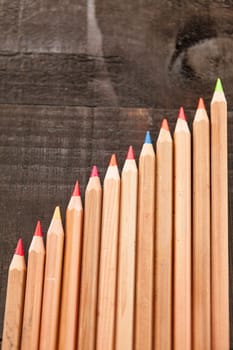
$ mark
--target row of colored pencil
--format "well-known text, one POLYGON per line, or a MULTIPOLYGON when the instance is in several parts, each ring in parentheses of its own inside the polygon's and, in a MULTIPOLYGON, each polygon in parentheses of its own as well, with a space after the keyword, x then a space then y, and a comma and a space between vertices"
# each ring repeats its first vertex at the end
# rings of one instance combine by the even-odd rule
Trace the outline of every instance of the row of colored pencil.
POLYGON ((228 245, 227 172, 227 106, 221 83, 218 79, 211 104, 211 123, 209 121, 203 100, 200 99, 193 123, 192 139, 183 108, 181 107, 172 139, 166 119, 162 122, 155 153, 148 131, 140 154, 138 168, 134 156, 133 147, 129 148, 120 179, 115 155, 112 155, 103 184, 103 193, 97 169, 94 165, 86 190, 84 216, 78 181, 76 184, 66 211, 66 230, 64 235, 59 206, 55 211, 47 233, 46 252, 44 247, 40 222, 38 222, 30 247, 28 257, 27 274, 21 238, 19 241, 9 269, 2 349, 81 350, 129 350, 133 349, 140 350, 229 350, 228 245))

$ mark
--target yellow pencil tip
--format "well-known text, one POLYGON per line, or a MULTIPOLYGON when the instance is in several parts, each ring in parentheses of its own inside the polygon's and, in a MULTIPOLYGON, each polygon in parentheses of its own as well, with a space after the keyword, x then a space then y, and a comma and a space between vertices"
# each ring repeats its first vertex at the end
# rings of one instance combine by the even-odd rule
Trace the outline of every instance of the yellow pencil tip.
POLYGON ((53 218, 53 219, 57 219, 61 220, 61 215, 59 206, 57 206, 54 211, 53 218))

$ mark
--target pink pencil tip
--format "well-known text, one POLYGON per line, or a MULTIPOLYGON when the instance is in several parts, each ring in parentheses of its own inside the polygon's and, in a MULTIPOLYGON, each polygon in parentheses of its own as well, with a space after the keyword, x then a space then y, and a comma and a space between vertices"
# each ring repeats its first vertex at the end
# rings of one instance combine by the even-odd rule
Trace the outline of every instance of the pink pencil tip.
POLYGON ((167 119, 164 118, 162 122, 161 128, 162 128, 167 131, 169 131, 169 127, 168 124, 167 119))
POLYGON ((96 166, 93 166, 91 174, 91 177, 99 177, 98 170, 96 166))
POLYGON ((34 232, 34 236, 37 236, 42 237, 43 235, 41 225, 41 223, 38 219, 37 224, 34 232))
POLYGON ((76 181, 72 195, 72 196, 79 197, 80 195, 80 189, 78 181, 76 181))
POLYGON ((18 241, 17 246, 15 250, 15 254, 17 255, 24 256, 24 250, 23 245, 21 237, 18 241))
POLYGON ((133 147, 130 145, 128 151, 126 159, 130 160, 134 160, 135 159, 133 147))
POLYGON ((179 114, 178 113, 178 118, 186 121, 186 115, 185 115, 183 107, 180 107, 179 114))
POLYGON ((200 98, 199 100, 197 109, 205 109, 205 106, 203 98, 200 98))

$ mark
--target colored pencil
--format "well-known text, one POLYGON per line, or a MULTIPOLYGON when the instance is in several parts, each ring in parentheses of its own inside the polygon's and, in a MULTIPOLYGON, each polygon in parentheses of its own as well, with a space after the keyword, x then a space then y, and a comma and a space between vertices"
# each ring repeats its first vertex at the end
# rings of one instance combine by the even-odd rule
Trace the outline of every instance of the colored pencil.
POLYGON ((81 282, 79 317, 78 348, 84 350, 86 349, 91 350, 95 349, 96 343, 97 304, 98 279, 99 263, 100 235, 101 221, 102 191, 97 169, 94 165, 85 193, 85 208, 84 222, 83 245, 82 263, 81 282))
POLYGON ((166 119, 164 118, 160 131, 156 146, 156 215, 155 262, 155 337, 154 348, 157 350, 171 350, 172 346, 172 264, 173 222, 173 143, 169 129, 168 124, 166 119))
POLYGON ((181 106, 174 133, 174 187, 174 272, 174 313, 173 344, 174 350, 191 350, 191 144, 191 140, 190 133, 183 108, 181 106))
POLYGON ((75 349, 77 341, 77 329, 79 293, 80 283, 81 259, 82 234, 83 216, 83 209, 80 194, 79 185, 77 181, 66 211, 66 224, 64 258, 63 270, 62 291, 61 304, 60 319, 59 342, 58 348, 61 350, 66 349, 75 349))
POLYGON ((133 349, 134 314, 135 276, 136 231, 137 211, 137 195, 138 173, 132 146, 130 146, 128 152, 126 160, 122 171, 121 184, 120 219, 119 244, 118 272, 117 301, 116 334, 116 350, 128 350, 133 349))
POLYGON ((40 329, 41 312, 43 289, 44 272, 45 254, 45 249, 42 235, 42 231, 40 221, 38 221, 31 244, 29 248, 28 261, 27 272, 26 285, 24 307, 21 346, 22 349, 32 349, 38 350, 40 329))
POLYGON ((115 154, 113 154, 110 161, 106 174, 103 187, 103 200, 102 223, 101 240, 100 263, 99 282, 98 303, 97 336, 97 342, 96 349, 101 350, 112 350, 114 346, 115 316, 116 292, 117 264, 118 242, 119 220, 120 190, 120 178, 117 164, 115 154))
POLYGON ((211 350, 210 305, 210 138, 209 121, 204 104, 203 99, 200 99, 193 123, 193 236, 192 245, 193 249, 192 253, 193 259, 193 279, 192 291, 193 301, 193 333, 193 350, 211 350))
POLYGON ((154 273, 154 230, 155 202, 154 198, 155 194, 155 155, 149 131, 148 133, 147 131, 145 139, 139 158, 138 195, 137 233, 136 262, 136 290, 135 313, 135 349, 138 350, 142 349, 147 350, 152 350, 153 320, 153 311, 154 273))
POLYGON ((24 300, 25 287, 26 275, 26 268, 24 256, 24 252, 21 238, 19 240, 16 249, 9 268, 8 277, 5 308, 4 323, 3 329, 2 350, 15 349, 19 349, 20 345, 22 325, 23 308, 24 300))
POLYGON ((229 290, 228 257, 228 195, 227 162, 227 105, 224 93, 220 79, 218 79, 211 103, 211 219, 211 284, 211 288, 212 308, 211 312, 212 318, 212 350, 229 350, 229 290))
POLYGON ((42 314, 41 321, 40 344, 40 350, 57 350, 58 328, 60 301, 62 266, 63 256, 64 234, 59 207, 56 207, 47 233, 46 250, 46 261, 45 266, 44 287, 43 293, 42 314))

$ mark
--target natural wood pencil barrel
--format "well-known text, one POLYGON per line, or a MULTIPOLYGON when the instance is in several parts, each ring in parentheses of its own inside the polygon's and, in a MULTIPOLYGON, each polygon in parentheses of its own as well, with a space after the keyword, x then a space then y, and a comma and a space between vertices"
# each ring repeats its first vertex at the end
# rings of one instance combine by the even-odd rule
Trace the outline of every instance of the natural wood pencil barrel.
POLYGON ((96 345, 96 334, 97 312, 97 301, 98 283, 99 261, 100 237, 101 220, 102 192, 100 181, 96 167, 93 167, 92 173, 87 186, 85 194, 85 206, 83 242, 82 267, 81 276, 81 287, 80 298, 79 317, 78 350, 94 350, 96 345))
POLYGON ((227 167, 227 104, 220 80, 218 79, 213 97, 211 103, 211 290, 212 306, 211 312, 212 322, 212 350, 229 350, 229 293, 228 252, 228 190, 227 167))
POLYGON ((77 182, 67 208, 66 213, 66 221, 65 242, 62 287, 59 335, 59 343, 58 347, 60 350, 67 349, 73 350, 76 348, 78 324, 78 307, 79 297, 80 281, 81 259, 82 232, 83 216, 83 211, 78 182, 77 182))
POLYGON ((136 289, 135 312, 135 344, 134 346, 136 350, 144 349, 145 350, 152 350, 153 320, 153 310, 154 272, 154 224, 155 192, 155 155, 149 132, 148 131, 140 154, 139 161, 138 192, 138 206, 137 223, 136 274, 136 289))
POLYGON ((56 207, 47 235, 46 248, 46 257, 44 281, 43 301, 42 308, 40 340, 40 350, 57 350, 58 334, 58 327, 60 304, 61 277, 62 271, 63 252, 64 236, 59 207, 56 207))
POLYGON ((98 306, 97 331, 97 338, 96 349, 114 350, 114 344, 115 321, 116 291, 117 265, 118 242, 119 220, 120 190, 120 178, 115 156, 113 154, 104 180, 103 195, 102 226, 101 235, 100 269, 99 276, 98 306))
POLYGON ((173 224, 172 226, 173 215, 172 211, 173 207, 173 143, 167 122, 164 118, 160 131, 156 146, 156 213, 155 262, 155 320, 154 349, 159 350, 171 350, 172 344, 172 255, 172 232, 173 224))
POLYGON ((200 99, 193 123, 193 241, 193 247, 192 251, 193 261, 193 269, 192 267, 193 277, 192 279, 193 283, 192 289, 193 301, 193 333, 193 350, 211 350, 210 305, 210 138, 209 121, 202 98, 200 99))
POLYGON ((45 251, 40 223, 38 222, 29 250, 28 259, 27 273, 26 286, 24 307, 23 320, 22 336, 21 345, 21 349, 26 349, 37 350, 39 343, 40 327, 41 313, 42 301, 43 287, 44 273, 45 251))
POLYGON ((174 350, 191 350, 191 140, 188 125, 182 108, 181 107, 174 134, 174 180, 174 240, 174 296, 173 337, 173 346, 174 350))
POLYGON ((3 332, 2 346, 2 350, 18 350, 20 347, 21 334, 24 299, 25 288, 26 274, 26 268, 23 250, 22 244, 22 240, 19 240, 17 246, 15 253, 13 257, 9 268, 8 277, 6 299, 3 332))
POLYGON ((122 172, 121 183, 121 194, 120 217, 119 248, 118 270, 117 289, 117 306, 116 329, 116 350, 133 350, 134 317, 135 287, 135 265, 136 243, 136 230, 137 208, 137 193, 138 173, 133 153, 132 147, 130 147, 128 153, 122 172))

